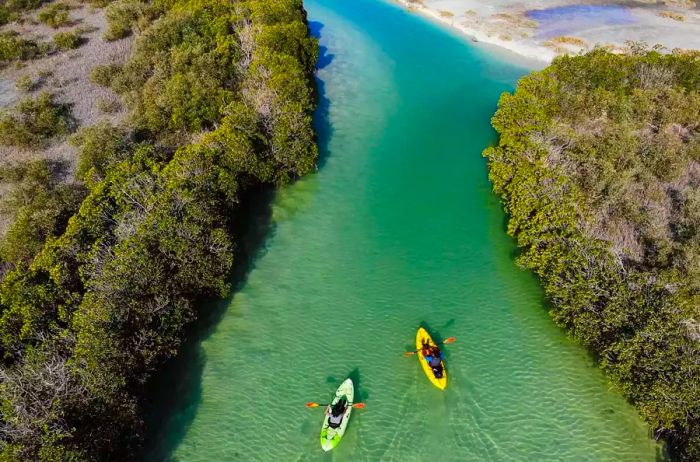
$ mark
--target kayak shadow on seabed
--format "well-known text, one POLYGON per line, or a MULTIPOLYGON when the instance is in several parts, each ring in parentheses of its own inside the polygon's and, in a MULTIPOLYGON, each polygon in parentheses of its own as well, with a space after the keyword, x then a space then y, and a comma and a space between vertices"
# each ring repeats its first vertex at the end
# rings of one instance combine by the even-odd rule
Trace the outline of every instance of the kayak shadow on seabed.
POLYGON ((345 380, 348 378, 352 380, 355 391, 356 398, 354 403, 365 402, 370 396, 368 391, 362 389, 360 379, 360 372, 359 368, 355 368, 344 378, 338 378, 334 376, 328 376, 326 380, 327 383, 332 384, 336 388, 345 380))

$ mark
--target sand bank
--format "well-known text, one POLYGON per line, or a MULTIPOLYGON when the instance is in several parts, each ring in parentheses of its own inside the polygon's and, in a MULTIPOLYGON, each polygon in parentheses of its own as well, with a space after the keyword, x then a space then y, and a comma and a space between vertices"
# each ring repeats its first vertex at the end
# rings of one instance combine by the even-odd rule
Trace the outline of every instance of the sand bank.
POLYGON ((694 1, 688 0, 605 2, 593 1, 585 3, 562 0, 539 0, 528 2, 513 0, 396 0, 410 10, 422 13, 459 30, 477 42, 492 44, 544 63, 550 62, 555 56, 563 54, 574 54, 589 50, 596 46, 607 46, 614 50, 623 50, 627 41, 644 42, 650 45, 660 44, 668 50, 677 48, 688 49, 700 49, 700 10, 694 1))

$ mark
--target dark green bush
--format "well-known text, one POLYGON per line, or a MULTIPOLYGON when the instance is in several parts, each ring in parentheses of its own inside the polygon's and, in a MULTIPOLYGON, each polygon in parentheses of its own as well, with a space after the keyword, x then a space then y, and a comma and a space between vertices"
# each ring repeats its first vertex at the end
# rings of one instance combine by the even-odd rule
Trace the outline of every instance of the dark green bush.
POLYGON ((52 137, 69 133, 73 125, 73 120, 69 106, 56 101, 51 93, 44 93, 35 99, 29 98, 22 100, 12 112, 0 117, 0 144, 16 146, 25 148, 38 147, 44 144, 52 137))
POLYGON ((13 12, 8 9, 5 5, 0 5, 0 26, 4 25, 14 20, 15 16, 13 12))

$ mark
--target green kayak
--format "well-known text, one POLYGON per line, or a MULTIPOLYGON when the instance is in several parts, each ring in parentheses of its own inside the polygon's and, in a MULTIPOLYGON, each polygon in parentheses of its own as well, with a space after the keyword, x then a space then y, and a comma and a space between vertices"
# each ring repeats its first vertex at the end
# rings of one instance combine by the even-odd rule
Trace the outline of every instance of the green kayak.
POLYGON ((330 404, 327 408, 320 436, 321 445, 324 451, 330 451, 338 445, 343 436, 351 414, 354 395, 354 388, 352 380, 348 378, 340 386, 335 393, 334 397, 330 404), (342 416, 342 420, 336 428, 332 428, 330 420, 330 411, 333 405, 337 402, 344 397, 347 402, 346 408, 342 416))

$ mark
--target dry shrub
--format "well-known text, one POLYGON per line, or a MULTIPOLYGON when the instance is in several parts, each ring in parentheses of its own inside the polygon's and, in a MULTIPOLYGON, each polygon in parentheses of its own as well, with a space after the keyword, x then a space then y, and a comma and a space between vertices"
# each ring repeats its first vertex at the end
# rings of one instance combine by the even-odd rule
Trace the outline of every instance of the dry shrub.
POLYGON ((658 13, 658 16, 670 19, 681 22, 685 21, 685 16, 682 14, 676 12, 670 11, 662 11, 658 13))
POLYGON ((685 8, 692 9, 690 8, 695 8, 698 4, 693 0, 665 0, 663 3, 668 6, 685 8))
POLYGON ((104 99, 104 98, 97 101, 97 107, 100 112, 107 114, 112 114, 117 112, 121 109, 121 105, 118 100, 112 99, 104 99))
POLYGON ((554 44, 561 44, 572 45, 576 46, 585 47, 587 44, 585 40, 576 37, 568 36, 559 36, 551 39, 550 42, 554 44))

